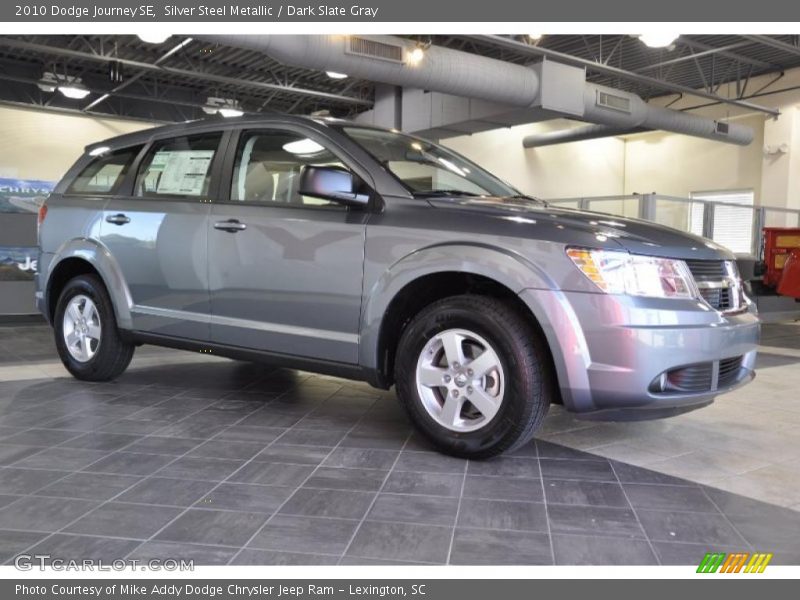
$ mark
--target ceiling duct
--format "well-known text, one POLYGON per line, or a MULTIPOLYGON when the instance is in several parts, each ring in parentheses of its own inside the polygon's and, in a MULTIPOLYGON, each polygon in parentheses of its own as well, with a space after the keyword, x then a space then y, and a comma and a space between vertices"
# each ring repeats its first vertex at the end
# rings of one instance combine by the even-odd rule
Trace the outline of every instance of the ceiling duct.
MULTIPOLYGON (((196 37, 208 41, 236 47, 261 51, 282 63, 298 67, 343 73, 355 78, 495 102, 506 106, 540 108, 552 112, 553 118, 565 117, 605 126, 588 131, 582 128, 544 135, 550 144, 585 139, 587 134, 598 137, 651 129, 662 130, 741 145, 749 145, 754 135, 752 128, 732 123, 724 123, 696 115, 651 105, 637 95, 586 82, 584 69, 548 60, 529 67, 438 46, 426 47, 422 60, 414 60, 411 55, 419 46, 414 40, 387 36, 302 35, 217 35, 196 37), (560 137, 560 142, 551 141, 560 137)), ((525 147, 541 145, 542 136, 528 136, 525 147)))

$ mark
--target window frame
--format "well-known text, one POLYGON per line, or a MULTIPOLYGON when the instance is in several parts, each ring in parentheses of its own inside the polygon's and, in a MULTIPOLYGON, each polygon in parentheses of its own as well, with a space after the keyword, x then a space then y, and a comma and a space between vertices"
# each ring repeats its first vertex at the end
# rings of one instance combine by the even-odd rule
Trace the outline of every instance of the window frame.
POLYGON ((137 172, 142 154, 150 144, 143 142, 122 147, 111 150, 107 153, 94 157, 86 155, 89 160, 76 172, 62 194, 66 197, 112 197, 118 195, 120 190, 124 188, 132 173, 137 172), (126 169, 122 177, 118 177, 113 186, 107 191, 81 191, 73 189, 73 187, 81 175, 91 166, 104 159, 117 154, 124 153, 132 150, 133 154, 131 160, 126 164, 126 169))
POLYGON ((178 202, 207 203, 214 200, 219 191, 222 166, 224 162, 230 136, 230 131, 216 128, 202 131, 174 133, 158 137, 150 140, 135 162, 136 169, 132 177, 128 191, 128 196, 136 200, 144 201, 153 200, 178 202), (153 193, 145 195, 139 194, 139 183, 143 174, 143 169, 147 160, 158 146, 183 138, 190 140, 194 138, 210 137, 211 136, 218 136, 217 147, 208 170, 209 184, 205 193, 197 195, 153 193))
POLYGON ((228 143, 219 192, 213 203, 236 206, 245 206, 278 209, 348 212, 356 210, 375 210, 379 199, 375 189, 374 179, 368 170, 357 161, 334 139, 298 125, 287 123, 277 123, 273 124, 253 124, 240 127, 232 131, 228 143), (294 134, 308 138, 320 144, 330 152, 349 170, 360 178, 369 188, 370 201, 365 207, 361 208, 331 201, 331 205, 301 205, 286 203, 274 203, 259 201, 233 200, 232 194, 237 156, 243 139, 250 135, 274 133, 294 134))

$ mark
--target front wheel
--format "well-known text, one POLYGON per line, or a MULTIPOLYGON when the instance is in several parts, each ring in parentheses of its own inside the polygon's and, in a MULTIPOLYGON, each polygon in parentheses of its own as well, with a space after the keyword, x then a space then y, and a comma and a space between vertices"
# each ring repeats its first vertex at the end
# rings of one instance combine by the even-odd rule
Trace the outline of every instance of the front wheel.
POLYGON ((70 280, 63 289, 57 304, 54 317, 55 340, 58 353, 66 369, 76 378, 87 381, 106 381, 114 379, 123 373, 131 361, 135 347, 121 338, 117 327, 111 300, 101 280, 93 275, 81 275, 70 280))
POLYGON ((543 341, 534 327, 509 303, 490 297, 464 295, 444 299, 434 303, 419 313, 405 329, 398 346, 396 365, 396 381, 398 396, 419 430, 438 448, 445 453, 466 458, 485 458, 518 448, 529 441, 544 419, 551 400, 551 375, 543 341))

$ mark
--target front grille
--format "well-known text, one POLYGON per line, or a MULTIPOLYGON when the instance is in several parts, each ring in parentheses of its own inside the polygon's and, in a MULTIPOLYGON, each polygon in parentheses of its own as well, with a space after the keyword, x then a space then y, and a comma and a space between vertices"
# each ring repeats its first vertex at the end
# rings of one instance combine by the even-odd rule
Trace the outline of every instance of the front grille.
POLYGON ((687 260, 686 263, 695 279, 699 280, 718 281, 726 277, 727 273, 724 261, 694 260, 687 260))
POLYGON ((718 388, 724 388, 735 384, 739 378, 740 371, 742 366, 743 357, 741 356, 721 360, 719 366, 718 388))
POLYGON ((738 299, 741 290, 736 282, 735 268, 724 261, 694 260, 687 260, 686 263, 695 280, 701 296, 710 306, 719 311, 732 311, 740 308, 741 303, 738 299))
POLYGON ((701 289, 700 294, 706 302, 716 309, 723 311, 732 309, 733 306, 731 290, 728 288, 726 289, 701 289))

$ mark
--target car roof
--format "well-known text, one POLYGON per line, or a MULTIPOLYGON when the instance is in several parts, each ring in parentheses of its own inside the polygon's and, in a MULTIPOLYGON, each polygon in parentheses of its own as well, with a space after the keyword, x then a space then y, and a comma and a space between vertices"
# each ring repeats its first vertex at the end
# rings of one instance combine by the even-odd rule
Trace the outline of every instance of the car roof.
POLYGON ((271 123, 315 125, 325 127, 332 125, 342 125, 363 126, 350 121, 328 117, 301 116, 276 113, 274 114, 251 115, 229 118, 217 116, 197 120, 159 126, 117 136, 87 145, 84 151, 89 152, 94 149, 107 147, 112 150, 123 148, 134 145, 144 144, 155 138, 173 135, 189 134, 215 128, 223 129, 230 127, 267 124, 271 123))

